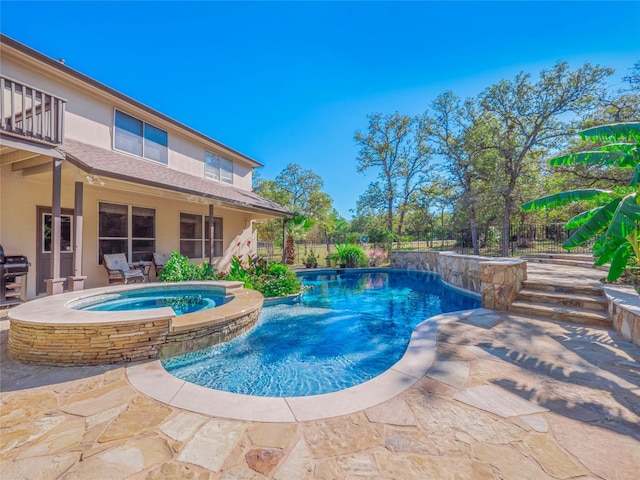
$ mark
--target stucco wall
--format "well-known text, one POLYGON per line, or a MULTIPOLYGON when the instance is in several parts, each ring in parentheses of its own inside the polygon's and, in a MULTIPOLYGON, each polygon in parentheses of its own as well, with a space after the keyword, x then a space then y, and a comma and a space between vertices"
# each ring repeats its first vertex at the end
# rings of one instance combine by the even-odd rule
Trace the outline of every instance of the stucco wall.
MULTIPOLYGON (((86 182, 85 174, 67 162, 63 162, 62 196, 61 207, 70 209, 74 208, 74 181, 84 181, 83 256, 83 274, 87 276, 84 288, 90 288, 107 285, 106 271, 98 263, 98 204, 102 201, 152 208, 156 210, 156 251, 167 253, 179 249, 179 224, 181 212, 208 215, 209 206, 201 203, 189 202, 168 196, 166 192, 162 195, 149 188, 138 188, 105 178, 104 185, 91 185, 86 182)), ((7 254, 22 254, 27 256, 32 264, 28 275, 27 298, 34 298, 36 294, 36 265, 37 206, 51 206, 52 189, 50 175, 46 173, 26 176, 11 171, 11 165, 0 166, 0 241, 7 254)), ((223 218, 223 243, 226 249, 222 257, 216 259, 215 266, 220 270, 225 270, 234 254, 245 254, 255 252, 255 234, 252 227, 250 214, 216 207, 213 215, 223 218)), ((193 259, 197 264, 204 259, 193 259)))
POLYGON ((65 137, 102 148, 111 150, 113 145, 114 107, 168 132, 168 167, 204 178, 204 168, 205 150, 220 154, 234 162, 234 186, 246 190, 252 190, 252 169, 241 157, 214 144, 207 145, 202 141, 198 142, 193 136, 182 131, 172 124, 154 116, 119 99, 90 89, 77 81, 73 81, 50 71, 44 73, 24 64, 16 62, 9 52, 3 52, 2 65, 2 74, 17 81, 30 85, 67 100, 65 108, 65 137))

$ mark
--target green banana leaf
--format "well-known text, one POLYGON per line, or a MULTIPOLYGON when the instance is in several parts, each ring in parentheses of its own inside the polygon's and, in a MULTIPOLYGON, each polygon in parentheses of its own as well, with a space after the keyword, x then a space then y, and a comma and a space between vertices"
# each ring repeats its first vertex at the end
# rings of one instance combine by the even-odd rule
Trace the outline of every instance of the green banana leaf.
POLYGON ((554 207, 582 200, 604 199, 608 199, 612 198, 612 192, 608 190, 592 189, 581 189, 562 192, 542 197, 526 203, 521 206, 522 209, 526 211, 537 210, 554 207))
POLYGON ((637 141, 640 140, 640 122, 632 122, 630 123, 622 123, 598 126, 579 132, 583 139, 590 138, 605 141, 617 141, 621 139, 633 139, 637 141))
POLYGON ((562 166, 579 164, 586 165, 599 165, 616 167, 621 168, 633 168, 640 162, 633 153, 622 152, 618 151, 588 151, 557 157, 549 160, 549 165, 554 166, 562 166))
POLYGON ((637 165, 634 171, 634 174, 631 179, 629 183, 630 187, 631 186, 637 187, 640 182, 640 164, 638 165, 637 165))
POLYGON ((615 151, 633 154, 638 154, 639 152, 637 143, 609 143, 611 144, 604 145, 596 149, 596 151, 601 151, 605 152, 611 151, 615 151))
POLYGON ((636 193, 625 196, 617 207, 609 226, 607 230, 607 237, 616 237, 621 239, 625 239, 636 230, 638 229, 638 222, 640 222, 640 207, 636 202, 636 193))
POLYGON ((631 247, 629 243, 625 243, 620 245, 613 256, 607 277, 607 281, 612 282, 619 278, 624 271, 628 263, 628 259, 630 258, 631 254, 631 247))
MULTIPOLYGON (((625 243, 625 240, 617 238, 608 238, 607 242, 603 245, 597 250, 596 250, 594 246, 594 257, 597 259, 594 263, 595 266, 605 265, 611 262, 617 250, 621 245, 625 243)), ((606 235, 602 236, 606 238, 606 235)))
POLYGON ((616 198, 606 205, 598 209, 600 210, 593 215, 563 243, 563 248, 570 250, 586 242, 607 229, 622 198, 616 198))
POLYGON ((583 212, 575 216, 568 220, 564 227, 566 229, 572 229, 580 227, 583 224, 596 213, 600 210, 601 207, 596 207, 596 208, 583 212))

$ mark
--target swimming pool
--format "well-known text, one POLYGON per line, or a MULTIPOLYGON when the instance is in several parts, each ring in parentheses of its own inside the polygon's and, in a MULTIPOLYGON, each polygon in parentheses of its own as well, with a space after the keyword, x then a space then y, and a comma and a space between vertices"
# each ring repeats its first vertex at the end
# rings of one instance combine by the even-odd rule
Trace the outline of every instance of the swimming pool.
POLYGON ((437 314, 479 307, 478 299, 447 287, 435 276, 426 273, 389 270, 365 273, 303 275, 303 283, 313 288, 304 294, 300 303, 293 305, 277 305, 264 308, 257 326, 249 332, 221 345, 163 360, 162 365, 169 372, 180 379, 217 390, 267 397, 294 397, 336 392, 367 381, 386 371, 402 357, 416 325, 437 314))
POLYGON ((173 309, 176 315, 183 315, 213 308, 229 301, 232 296, 227 296, 218 288, 196 287, 185 287, 178 285, 166 285, 161 287, 151 287, 132 290, 125 290, 86 297, 69 304, 69 308, 91 311, 130 311, 169 307, 173 309))

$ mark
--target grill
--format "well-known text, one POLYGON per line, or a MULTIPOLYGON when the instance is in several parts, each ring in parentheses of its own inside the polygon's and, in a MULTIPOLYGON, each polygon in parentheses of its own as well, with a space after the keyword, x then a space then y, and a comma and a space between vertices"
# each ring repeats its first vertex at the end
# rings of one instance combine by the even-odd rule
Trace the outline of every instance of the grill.
POLYGON ((4 250, 0 244, 0 308, 18 304, 25 300, 26 292, 26 276, 28 272, 30 264, 26 256, 22 255, 5 255, 4 250))

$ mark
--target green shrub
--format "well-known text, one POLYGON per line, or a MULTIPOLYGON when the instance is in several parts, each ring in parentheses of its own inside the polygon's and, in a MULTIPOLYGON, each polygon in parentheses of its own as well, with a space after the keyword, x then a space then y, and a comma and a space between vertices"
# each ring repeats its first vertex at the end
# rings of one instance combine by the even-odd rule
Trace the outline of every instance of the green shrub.
POLYGON ((260 292, 266 297, 279 297, 288 295, 298 293, 302 290, 302 286, 295 274, 287 265, 276 263, 271 263, 267 264, 261 257, 249 257, 246 261, 242 261, 239 257, 234 256, 230 265, 229 272, 221 277, 223 280, 238 281, 243 282, 245 288, 256 290, 260 292))
POLYGON ((282 277, 286 276, 288 272, 292 272, 291 271, 288 266, 280 263, 272 263, 268 265, 267 274, 271 276, 278 277, 282 277))
POLYGON ((346 243, 342 245, 336 244, 336 253, 339 258, 339 262, 349 268, 362 267, 368 266, 368 259, 366 254, 362 248, 359 245, 346 243))
POLYGON ((217 278, 215 267, 204 262, 199 265, 191 264, 186 256, 181 255, 177 251, 173 251, 169 260, 161 270, 158 276, 159 281, 168 282, 174 282, 194 280, 212 280, 217 278))

